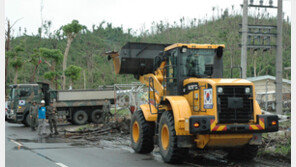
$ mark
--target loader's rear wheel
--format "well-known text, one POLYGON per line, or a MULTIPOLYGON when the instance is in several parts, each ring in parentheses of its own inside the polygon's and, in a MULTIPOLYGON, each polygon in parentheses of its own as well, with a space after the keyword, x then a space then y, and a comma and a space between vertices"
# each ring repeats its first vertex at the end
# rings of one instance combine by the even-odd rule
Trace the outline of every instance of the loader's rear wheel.
POLYGON ((149 153, 153 151, 154 147, 154 143, 153 139, 154 133, 154 124, 155 123, 146 121, 143 114, 141 110, 137 111, 132 115, 132 116, 130 132, 131 136, 131 144, 133 149, 138 153, 149 153))
POLYGON ((228 158, 234 160, 244 161, 248 161, 254 159, 257 155, 258 150, 258 146, 256 145, 246 145, 241 148, 235 148, 228 150, 228 158))
POLYGON ((174 123, 174 118, 172 112, 168 111, 167 111, 162 114, 159 125, 159 133, 158 142, 160 150, 160 153, 164 161, 168 163, 182 163, 186 157, 188 153, 188 149, 184 148, 178 148, 177 145, 177 138, 174 123))

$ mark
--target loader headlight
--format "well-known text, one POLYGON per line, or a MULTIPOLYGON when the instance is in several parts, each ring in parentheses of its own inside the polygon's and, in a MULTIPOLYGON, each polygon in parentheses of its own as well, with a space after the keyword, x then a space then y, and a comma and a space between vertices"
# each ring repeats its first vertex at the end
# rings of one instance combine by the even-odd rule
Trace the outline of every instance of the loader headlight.
POLYGON ((251 90, 248 86, 246 89, 245 87, 245 93, 248 94, 249 94, 251 90))
POLYGON ((218 93, 223 93, 223 88, 222 87, 218 87, 217 90, 218 93))

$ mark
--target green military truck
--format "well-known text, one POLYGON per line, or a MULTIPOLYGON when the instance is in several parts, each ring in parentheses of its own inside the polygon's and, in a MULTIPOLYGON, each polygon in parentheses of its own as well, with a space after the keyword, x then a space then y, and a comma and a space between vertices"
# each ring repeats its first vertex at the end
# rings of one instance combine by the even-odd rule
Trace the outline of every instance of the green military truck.
POLYGON ((65 119, 73 124, 80 125, 84 124, 88 122, 100 123, 102 115, 103 109, 107 106, 110 111, 110 104, 114 104, 114 91, 113 87, 102 87, 98 89, 94 90, 52 90, 49 88, 49 84, 41 82, 30 84, 22 84, 10 85, 10 91, 8 107, 7 116, 8 122, 19 123, 23 123, 25 126, 29 126, 30 120, 29 113, 29 109, 33 101, 37 101, 39 104, 41 100, 45 100, 46 107, 50 101, 53 101, 53 105, 56 107, 57 111, 58 118, 65 119))

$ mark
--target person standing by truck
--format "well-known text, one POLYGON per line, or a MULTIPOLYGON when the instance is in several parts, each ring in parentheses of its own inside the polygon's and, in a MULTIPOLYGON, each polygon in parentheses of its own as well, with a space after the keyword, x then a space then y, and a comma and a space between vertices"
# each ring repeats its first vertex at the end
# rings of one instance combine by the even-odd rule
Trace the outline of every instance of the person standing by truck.
POLYGON ((102 107, 103 112, 102 117, 103 121, 102 119, 102 123, 108 123, 113 115, 110 111, 110 107, 111 105, 109 100, 107 99, 105 99, 104 102, 103 109, 102 107))
POLYGON ((59 134, 57 130, 57 118, 56 111, 56 107, 53 106, 53 102, 51 100, 50 105, 51 106, 47 106, 47 112, 49 123, 51 134, 52 136, 53 132, 53 128, 55 132, 54 134, 57 135, 59 134))
POLYGON ((46 124, 45 120, 46 122, 46 112, 45 101, 43 100, 41 100, 41 106, 38 111, 38 135, 43 135, 47 134, 45 132, 46 124))
POLYGON ((33 101, 32 106, 31 105, 29 113, 30 115, 30 126, 33 132, 34 131, 35 131, 37 126, 37 122, 38 112, 39 106, 38 106, 36 101, 33 101))

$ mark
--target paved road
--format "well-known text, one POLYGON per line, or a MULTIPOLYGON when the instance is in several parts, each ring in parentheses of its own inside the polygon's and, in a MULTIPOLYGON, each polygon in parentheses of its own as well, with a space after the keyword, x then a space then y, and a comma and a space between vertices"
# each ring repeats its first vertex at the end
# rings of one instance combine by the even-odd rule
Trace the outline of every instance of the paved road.
POLYGON ((123 149, 125 148, 103 147, 74 145, 70 143, 41 143, 45 141, 43 140, 36 135, 36 132, 34 132, 20 124, 12 124, 6 122, 5 127, 6 138, 5 151, 6 167, 41 167, 39 166, 48 167, 54 167, 58 166, 63 167, 80 167, 84 166, 87 167, 98 166, 103 167, 107 166, 109 167, 130 166, 128 167, 137 166, 146 167, 157 166, 172 166, 164 163, 160 160, 155 160, 154 156, 150 154, 146 155, 141 155, 133 153, 129 148, 123 149))
POLYGON ((34 132, 20 124, 12 124, 6 122, 5 125, 6 140, 5 149, 5 158, 7 167, 83 167, 106 167, 116 167, 127 166, 131 167, 172 166, 238 166, 247 167, 252 166, 256 167, 269 166, 290 166, 290 164, 263 160, 259 159, 253 161, 241 163, 229 161, 214 152, 204 153, 201 155, 190 159, 184 163, 179 165, 172 165, 164 163, 161 159, 160 155, 155 151, 151 154, 143 155, 134 153, 130 147, 121 143, 126 140, 121 138, 115 141, 101 140, 98 145, 90 143, 85 144, 83 141, 71 140, 67 140, 59 138, 41 138, 37 136, 36 132, 34 132))

